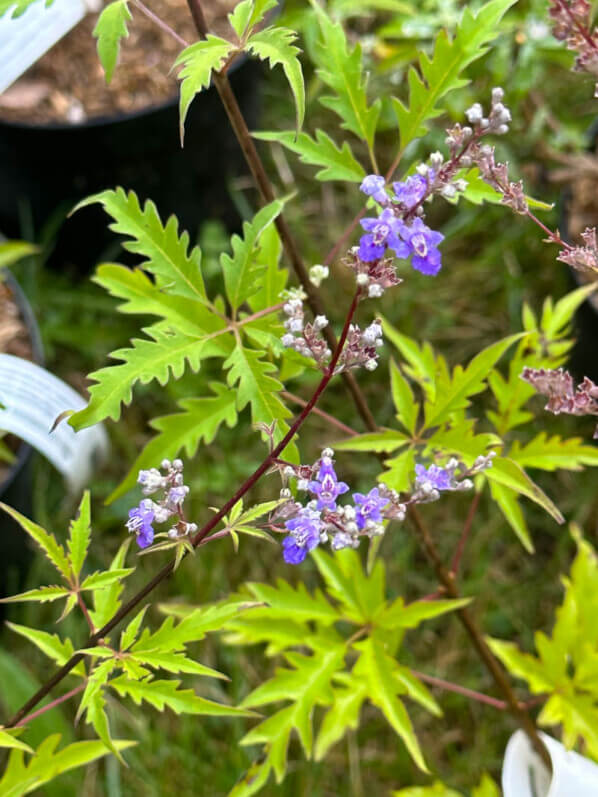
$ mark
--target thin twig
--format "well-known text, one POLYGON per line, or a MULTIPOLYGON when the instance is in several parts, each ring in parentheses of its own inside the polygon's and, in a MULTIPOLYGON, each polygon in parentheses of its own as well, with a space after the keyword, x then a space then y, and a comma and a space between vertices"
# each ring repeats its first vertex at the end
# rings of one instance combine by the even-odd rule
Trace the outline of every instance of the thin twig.
POLYGON ((83 683, 58 698, 57 698, 41 708, 24 717, 12 727, 21 727, 26 725, 39 716, 54 708, 82 691, 86 688, 86 683, 83 683))
POLYGON ((500 700, 474 690, 467 688, 455 683, 411 669, 411 671, 416 677, 425 682, 443 689, 449 691, 453 692, 491 706, 502 711, 507 711, 509 707, 506 701, 500 700))
POLYGON ((77 595, 78 604, 84 616, 90 630, 92 634, 95 633, 96 629, 90 615, 82 595, 78 590, 77 595))
POLYGON ((481 492, 477 492, 474 497, 470 506, 463 529, 451 565, 451 570, 455 577, 457 576, 466 544, 470 534, 475 516, 481 497, 481 492))
POLYGON ((133 0, 134 5, 145 15, 165 32, 172 37, 185 48, 189 46, 189 43, 172 28, 139 0, 133 0))
MULTIPOLYGON (((358 432, 345 424, 326 412, 316 407, 313 411, 314 414, 322 418, 349 436, 353 437, 358 435, 358 432)), ((281 391, 281 396, 286 399, 304 407, 307 403, 305 400, 298 396, 285 390, 286 391, 281 391)))

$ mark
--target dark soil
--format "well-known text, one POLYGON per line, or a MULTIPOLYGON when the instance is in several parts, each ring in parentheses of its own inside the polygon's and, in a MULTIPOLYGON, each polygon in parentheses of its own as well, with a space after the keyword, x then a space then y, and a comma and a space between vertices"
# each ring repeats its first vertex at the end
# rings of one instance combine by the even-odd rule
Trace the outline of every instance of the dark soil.
MULTIPOLYGON (((161 104, 177 96, 177 79, 170 69, 182 48, 178 42, 130 3, 129 7, 133 18, 128 24, 129 36, 121 41, 120 57, 110 85, 106 85, 103 71, 96 50, 96 41, 92 35, 99 14, 89 14, 19 79, 0 96, 0 120, 38 124, 51 123, 82 123, 90 119, 126 113, 161 104)), ((186 0, 145 0, 145 4, 190 44, 198 39, 186 0)), ((227 36, 234 35, 226 17, 238 0, 210 0, 204 4, 208 27, 216 34, 227 36)))

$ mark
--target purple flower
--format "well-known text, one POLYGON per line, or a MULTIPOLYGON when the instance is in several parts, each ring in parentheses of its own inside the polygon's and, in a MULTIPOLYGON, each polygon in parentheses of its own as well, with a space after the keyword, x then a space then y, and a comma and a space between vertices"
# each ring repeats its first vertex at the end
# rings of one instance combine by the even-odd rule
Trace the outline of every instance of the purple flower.
POLYGON ((343 482, 339 482, 332 464, 332 460, 328 457, 322 457, 317 477, 317 480, 308 482, 308 490, 318 496, 317 509, 321 510, 325 508, 332 510, 336 509, 336 498, 340 495, 346 493, 349 489, 348 485, 343 482))
POLYGON ((388 196, 385 190, 385 179, 381 176, 372 174, 365 177, 361 184, 360 189, 363 193, 371 197, 378 203, 383 205, 388 203, 388 196))
POLYGON ((435 175, 433 170, 429 170, 427 178, 419 174, 408 177, 406 181, 392 183, 396 201, 407 209, 411 209, 420 203, 425 196, 427 192, 429 184, 433 181, 435 175))
POLYGON ((138 506, 129 511, 129 519, 126 524, 129 531, 136 534, 138 544, 141 548, 145 548, 152 544, 154 537, 154 530, 152 524, 154 520, 154 515, 153 502, 149 499, 143 499, 138 506))
POLYGON ((401 240, 401 236, 405 227, 402 221, 395 217, 391 209, 385 208, 378 218, 366 218, 361 221, 361 225, 367 234, 361 237, 358 254, 362 261, 369 262, 382 258, 387 248, 392 248, 398 257, 408 257, 412 249, 401 240))
POLYGON ((303 508, 296 517, 286 520, 285 527, 292 533, 283 540, 283 552, 284 560, 290 564, 300 564, 306 557, 308 552, 317 547, 320 541, 320 534, 323 524, 320 517, 320 513, 308 508, 303 508))
POLYGON ((427 227, 420 218, 416 218, 409 227, 405 226, 401 232, 402 237, 413 254, 412 263, 413 267, 426 275, 435 276, 441 268, 441 255, 436 246, 445 238, 442 234, 427 227))
POLYGON ((447 470, 432 464, 427 470, 424 465, 419 464, 415 466, 416 476, 416 484, 425 491, 432 490, 440 491, 453 489, 452 484, 452 474, 447 470))
POLYGON ((383 518, 380 510, 389 503, 389 499, 379 495, 379 488, 376 487, 370 490, 367 495, 356 493, 353 496, 354 502, 356 506, 356 521, 357 525, 360 530, 365 529, 368 519, 377 523, 382 522, 383 518))

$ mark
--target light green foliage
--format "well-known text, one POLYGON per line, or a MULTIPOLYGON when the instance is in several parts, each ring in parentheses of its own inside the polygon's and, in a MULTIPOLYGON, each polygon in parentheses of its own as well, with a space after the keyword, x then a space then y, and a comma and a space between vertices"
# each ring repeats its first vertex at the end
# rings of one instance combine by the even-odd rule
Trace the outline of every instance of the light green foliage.
MULTIPOLYGON (((41 0, 0 0, 0 18, 4 16, 10 9, 13 9, 13 13, 11 14, 11 18, 16 18, 20 16, 32 5, 37 2, 41 2, 41 0)), ((52 5, 55 0, 45 0, 44 4, 46 8, 52 5)))
POLYGON ((550 299, 545 300, 541 320, 537 319, 529 307, 524 306, 523 317, 524 332, 510 336, 487 347, 475 356, 466 367, 456 366, 451 373, 447 363, 427 342, 421 344, 396 330, 386 319, 382 321, 385 335, 403 359, 390 365, 391 390, 400 429, 387 428, 375 433, 357 435, 335 443, 337 450, 394 454, 384 462, 387 469, 380 479, 393 489, 406 491, 413 484, 415 461, 456 456, 470 468, 477 457, 487 455, 492 449, 498 455, 478 483, 478 490, 486 480, 497 506, 526 549, 533 552, 533 544, 518 498, 523 496, 539 505, 559 523, 563 523, 563 516, 553 502, 530 477, 526 468, 552 471, 556 469, 579 470, 586 466, 598 466, 598 452, 579 438, 566 438, 541 432, 529 440, 513 439, 509 432, 534 418, 525 405, 535 394, 534 389, 520 378, 524 366, 554 368, 560 366, 573 343, 567 338, 573 313, 596 287, 592 285, 577 289, 554 304, 550 299), (476 431, 480 413, 471 414, 471 399, 489 388, 498 407, 485 413, 495 431, 476 431), (497 367, 501 358, 513 347, 506 375, 497 367))
POLYGON ((295 730, 306 756, 321 760, 349 729, 357 729, 362 705, 368 701, 378 708, 404 743, 418 766, 425 770, 425 763, 403 701, 404 697, 415 701, 434 714, 440 714, 440 708, 422 682, 397 659, 405 628, 417 628, 423 620, 455 610, 468 601, 422 601, 405 606, 401 598, 390 603, 386 597, 384 564, 378 559, 369 575, 364 569, 356 552, 348 549, 332 556, 317 549, 312 555, 326 586, 326 592, 308 592, 301 582, 296 588, 281 580, 274 584, 247 583, 243 591, 260 604, 250 612, 230 619, 224 626, 229 644, 246 645, 265 642, 267 656, 282 656, 285 665, 277 669, 273 677, 255 688, 240 705, 246 708, 260 708, 271 703, 287 702, 249 732, 242 740, 243 745, 264 744, 264 756, 239 782, 230 795, 252 795, 273 771, 279 783, 286 772, 289 740, 295 730), (327 709, 314 737, 313 715, 316 705, 327 709))
POLYGON ((408 71, 409 96, 407 103, 393 97, 393 104, 399 127, 401 152, 413 140, 425 134, 427 130, 426 123, 440 115, 444 109, 437 104, 449 92, 467 85, 468 81, 462 75, 466 67, 485 53, 488 45, 499 33, 498 23, 507 10, 514 4, 515 0, 491 0, 474 15, 467 6, 452 40, 446 31, 442 31, 437 35, 432 58, 422 51, 418 64, 419 71, 412 67, 408 71))
POLYGON ((97 38, 97 51, 105 73, 106 82, 110 83, 118 58, 120 46, 120 40, 128 36, 127 24, 132 18, 128 5, 128 0, 116 0, 107 5, 102 11, 93 32, 94 37, 97 38))
MULTIPOLYGON (((450 788, 440 781, 435 781, 431 786, 416 786, 404 788, 397 791, 392 792, 393 797, 463 797, 462 793, 450 788)), ((489 775, 484 774, 478 786, 471 791, 471 797, 500 797, 500 791, 497 785, 489 775)))
POLYGON ((29 745, 16 738, 22 731, 22 729, 12 729, 4 730, 0 728, 0 748, 9 749, 17 749, 32 753, 33 751, 29 745))
POLYGON ((23 258, 38 252, 39 248, 35 245, 24 241, 5 241, 0 244, 0 269, 10 266, 14 264, 23 258))
POLYGON ((184 140, 184 129, 185 121, 191 102, 197 94, 210 85, 212 71, 220 71, 227 59, 236 48, 233 44, 217 36, 210 34, 206 39, 195 43, 184 49, 180 54, 175 62, 174 67, 183 66, 177 77, 181 80, 180 99, 180 130, 181 144, 184 140))
POLYGON ((252 34, 244 45, 244 49, 262 60, 269 60, 271 68, 278 64, 282 66, 294 97, 296 110, 296 125, 298 133, 302 125, 305 113, 305 90, 302 70, 298 55, 300 50, 292 44, 298 35, 288 28, 278 27, 269 27, 252 34))
POLYGON ((228 16, 230 24, 241 41, 250 35, 256 24, 263 19, 264 15, 272 8, 276 7, 277 0, 241 0, 235 7, 232 13, 228 16))
MULTIPOLYGON (((280 293, 286 284, 287 274, 279 268, 280 243, 273 224, 285 203, 279 199, 258 211, 252 221, 244 224, 242 238, 236 235, 231 239, 232 254, 221 255, 224 287, 231 311, 230 322, 207 297, 203 280, 199 246, 189 251, 189 237, 185 231, 179 236, 177 222, 173 217, 163 226, 154 204, 147 201, 142 208, 135 194, 118 189, 95 195, 78 206, 99 202, 114 221, 111 229, 129 237, 124 246, 144 259, 139 270, 108 263, 99 267, 95 280, 123 303, 120 312, 158 316, 158 321, 144 330, 147 338, 132 340, 132 347, 118 350, 110 355, 121 363, 103 368, 89 375, 97 382, 90 389, 89 406, 71 416, 69 423, 78 429, 108 418, 119 419, 122 405, 131 403, 134 385, 158 381, 161 385, 178 378, 188 369, 197 372, 207 358, 223 358, 229 386, 238 385, 236 395, 223 384, 212 383, 213 397, 180 399, 182 412, 156 419, 152 424, 159 432, 137 460, 127 478, 112 496, 116 497, 131 487, 139 467, 151 467, 165 456, 175 457, 184 448, 191 457, 202 440, 210 443, 222 422, 234 426, 238 412, 250 404, 253 423, 277 423, 274 439, 279 440, 289 428, 284 421, 291 414, 278 395, 283 386, 275 377, 276 367, 269 359, 268 349, 280 357, 283 352, 280 342, 281 324, 273 314, 280 302, 280 293), (243 311, 246 306, 261 314, 254 320, 243 311)), ((291 458, 297 458, 296 450, 291 446, 291 458)))
POLYGON ((301 162, 321 168, 314 175, 318 180, 325 181, 332 180, 354 182, 360 182, 365 175, 365 171, 356 159, 347 141, 343 141, 340 148, 329 135, 321 129, 316 129, 315 138, 304 132, 297 134, 292 131, 262 131, 253 134, 254 138, 261 140, 278 142, 291 151, 299 155, 301 162))
POLYGON ((255 505, 243 512, 243 501, 241 498, 228 515, 224 517, 222 521, 224 528, 228 530, 236 550, 238 546, 239 534, 244 534, 262 539, 270 542, 274 542, 273 538, 263 529, 257 526, 254 521, 273 511, 282 502, 279 500, 271 501, 255 505))
POLYGON ((318 76, 335 93, 320 98, 321 103, 339 115, 342 120, 342 127, 352 132, 360 139, 366 142, 375 167, 374 148, 374 139, 382 102, 379 98, 369 105, 366 92, 367 84, 362 63, 361 47, 357 43, 353 48, 349 45, 344 31, 341 25, 332 21, 326 14, 320 5, 314 2, 313 7, 317 15, 320 31, 320 35, 315 52, 315 61, 318 76))
POLYGON ((571 749, 581 740, 591 757, 598 758, 598 628, 596 622, 598 594, 598 560, 594 550, 577 529, 572 528, 578 549, 569 576, 563 580, 565 591, 563 602, 556 612, 556 620, 550 636, 539 630, 534 637, 536 654, 523 653, 515 643, 494 639, 489 640, 492 649, 514 677, 526 680, 531 693, 546 695, 546 701, 538 718, 539 723, 544 726, 563 725, 563 743, 571 749))
MULTIPOLYGON (((45 739, 29 760, 25 761, 23 750, 13 750, 10 755, 6 769, 0 783, 0 793, 5 797, 18 797, 36 791, 43 785, 61 774, 77 767, 85 766, 107 754, 110 750, 100 741, 83 741, 72 743, 57 751, 61 734, 53 734, 45 739)), ((132 746, 136 742, 121 740, 113 740, 115 750, 122 751, 132 746)))

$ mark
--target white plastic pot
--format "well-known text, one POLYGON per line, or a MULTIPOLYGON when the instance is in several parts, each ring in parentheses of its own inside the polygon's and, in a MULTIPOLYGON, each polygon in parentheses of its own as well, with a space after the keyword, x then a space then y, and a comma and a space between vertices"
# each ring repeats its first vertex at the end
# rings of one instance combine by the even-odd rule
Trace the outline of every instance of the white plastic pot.
POLYGON ((511 737, 506 748, 502 772, 502 785, 504 797, 598 797, 598 765, 586 758, 572 751, 568 751, 562 744, 544 733, 540 735, 550 755, 553 771, 551 776, 542 761, 533 749, 527 735, 521 730, 517 730, 511 737))

